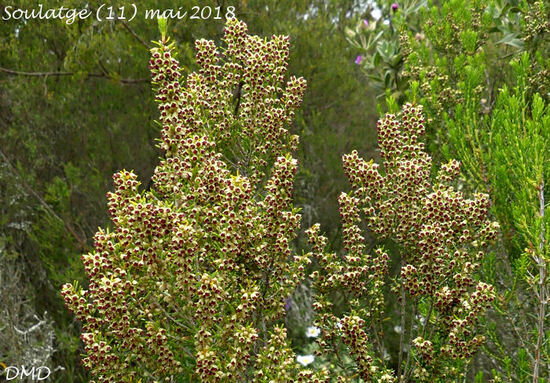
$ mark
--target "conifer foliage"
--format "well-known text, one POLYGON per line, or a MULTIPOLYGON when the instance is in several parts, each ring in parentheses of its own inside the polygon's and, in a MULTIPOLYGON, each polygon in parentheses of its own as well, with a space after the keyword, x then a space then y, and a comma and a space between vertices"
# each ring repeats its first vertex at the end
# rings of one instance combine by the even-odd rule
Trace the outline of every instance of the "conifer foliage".
POLYGON ((300 223, 300 216, 291 201, 293 179, 297 165, 291 154, 298 142, 286 129, 302 99, 306 86, 304 79, 293 77, 284 82, 289 50, 289 37, 277 36, 267 39, 248 35, 246 24, 230 18, 225 27, 224 48, 219 48, 211 41, 196 41, 198 72, 189 74, 184 85, 173 45, 164 37, 152 51, 150 65, 159 103, 162 137, 159 145, 165 154, 156 169, 151 190, 140 191, 138 177, 127 170, 113 175, 116 190, 108 196, 114 230, 100 230, 95 237, 95 251, 82 257, 90 282, 87 291, 74 284, 64 284, 62 293, 67 305, 82 323, 86 357, 82 360, 97 382, 159 381, 163 380, 217 382, 242 381, 313 381, 324 376, 325 372, 300 371, 287 342, 285 329, 273 325, 283 315, 285 300, 303 277, 309 257, 293 255, 291 244, 300 223))

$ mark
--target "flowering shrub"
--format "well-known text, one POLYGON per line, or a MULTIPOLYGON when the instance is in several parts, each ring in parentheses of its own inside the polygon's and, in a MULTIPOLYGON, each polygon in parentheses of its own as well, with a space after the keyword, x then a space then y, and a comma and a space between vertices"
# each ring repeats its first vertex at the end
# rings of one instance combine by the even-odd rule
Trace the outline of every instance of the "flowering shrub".
POLYGON ((388 114, 377 124, 385 172, 378 171, 379 165, 362 160, 355 151, 343 157, 345 171, 353 190, 339 198, 346 255, 343 259, 325 250, 327 239, 320 235, 318 224, 307 231, 314 251, 299 257, 291 249, 301 217, 292 205, 292 189, 297 160, 291 158, 299 140, 286 129, 302 99, 306 81, 291 76, 284 85, 289 45, 287 37, 273 36, 270 40, 248 35, 245 23, 232 19, 226 23, 223 49, 204 39, 196 42, 198 72, 189 74, 184 87, 173 47, 164 36, 152 53, 150 64, 159 105, 162 134, 159 146, 165 155, 155 170, 152 187, 141 192, 136 174, 124 170, 114 175, 116 190, 108 196, 114 230, 99 230, 95 237, 95 251, 82 257, 90 282, 87 291, 75 284, 64 284, 62 292, 67 306, 83 324, 84 364, 96 379, 91 382, 227 381, 304 382, 346 382, 358 377, 366 382, 445 381, 462 378, 462 367, 485 340, 475 333, 476 320, 495 296, 493 287, 474 278, 485 247, 494 236, 497 225, 487 220, 488 196, 480 194, 468 200, 450 184, 460 171, 456 160, 442 166, 433 184, 431 180, 432 162, 419 138, 425 131, 421 108, 406 104, 400 119, 388 114), (307 338, 317 338, 320 353, 339 366, 330 373, 325 365, 317 370, 300 368, 317 365, 314 355, 294 355, 284 328, 277 323, 313 256, 317 256, 321 269, 313 273, 318 321, 306 329, 307 338), (384 343, 382 323, 387 309, 384 296, 387 287, 400 296, 400 344, 396 370, 386 362, 389 357, 384 343), (402 258, 399 276, 389 280, 389 254, 381 247, 369 256, 359 224, 363 212, 370 230, 395 244, 402 258), (336 314, 330 297, 333 292, 344 293, 347 306, 346 314, 336 314))
POLYGON ((159 145, 166 155, 156 169, 151 190, 140 192, 137 176, 127 170, 114 175, 116 190, 108 196, 114 230, 100 230, 95 237, 95 251, 82 257, 90 281, 88 291, 73 284, 64 284, 62 293, 67 305, 82 323, 86 357, 82 360, 97 382, 157 381, 174 379, 209 382, 248 381, 321 381, 326 375, 326 371, 299 370, 296 357, 289 347, 284 329, 273 324, 284 314, 285 300, 303 278, 309 256, 294 256, 290 244, 300 223, 300 216, 292 205, 291 198, 296 162, 291 155, 299 141, 283 127, 290 122, 306 88, 304 79, 292 77, 284 84, 289 48, 289 37, 277 36, 267 39, 248 35, 246 25, 233 19, 227 22, 224 36, 225 48, 218 49, 212 41, 196 41, 198 72, 189 74, 184 87, 173 47, 164 37, 152 51, 150 66, 159 104, 162 138, 159 145))
POLYGON ((339 197, 343 228, 344 247, 347 253, 343 259, 325 250, 327 239, 320 235, 318 224, 307 231, 321 268, 312 275, 318 296, 314 306, 318 314, 318 325, 323 329, 319 345, 327 356, 335 355, 335 362, 343 371, 338 381, 348 381, 356 375, 369 382, 436 382, 463 381, 463 371, 460 367, 466 364, 485 339, 482 335, 475 335, 475 326, 480 315, 495 297, 494 287, 475 279, 475 274, 484 255, 483 248, 495 237, 498 224, 487 219, 488 195, 476 194, 473 199, 467 199, 450 184, 459 173, 459 163, 454 160, 440 167, 435 182, 431 182, 432 161, 418 138, 424 133, 424 120, 421 107, 408 104, 403 107, 401 118, 388 114, 378 122, 379 144, 385 171, 379 171, 379 165, 362 159, 355 151, 343 157, 344 168, 353 190, 339 197), (399 294, 401 324, 399 328, 400 343, 396 374, 384 364, 386 358, 381 323, 385 313, 384 287, 388 285, 393 293, 399 294), (377 248, 372 255, 367 252, 360 226, 362 213, 367 227, 381 238, 392 241, 399 250, 401 261, 399 275, 389 279, 388 255, 383 248, 377 248), (346 315, 336 315, 329 296, 335 292, 344 293, 349 306, 346 315), (355 361, 353 366, 346 365, 340 354, 347 354, 355 361))

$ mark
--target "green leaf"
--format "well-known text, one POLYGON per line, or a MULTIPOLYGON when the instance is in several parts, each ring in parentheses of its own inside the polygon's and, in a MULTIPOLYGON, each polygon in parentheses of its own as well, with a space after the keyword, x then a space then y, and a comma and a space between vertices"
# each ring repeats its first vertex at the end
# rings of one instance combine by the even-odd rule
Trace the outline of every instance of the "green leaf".
POLYGON ((518 49, 523 49, 524 45, 523 41, 522 40, 517 38, 517 33, 511 32, 510 32, 506 34, 505 35, 501 40, 497 41, 497 44, 504 44, 512 46, 518 49))
POLYGON ((167 28, 167 19, 163 17, 162 17, 158 19, 158 24, 159 30, 161 34, 162 40, 164 41, 166 40, 167 28))

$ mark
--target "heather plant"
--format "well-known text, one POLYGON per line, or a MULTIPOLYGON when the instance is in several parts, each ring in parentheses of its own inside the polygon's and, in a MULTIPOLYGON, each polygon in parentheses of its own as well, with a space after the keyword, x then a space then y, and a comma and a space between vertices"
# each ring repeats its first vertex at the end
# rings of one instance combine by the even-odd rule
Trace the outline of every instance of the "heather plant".
MULTIPOLYGON (((494 202, 492 212, 502 227, 500 257, 494 257, 484 268, 484 272, 504 293, 501 299, 495 301, 495 313, 491 318, 485 372, 488 366, 494 369, 493 374, 508 382, 538 381, 548 378, 549 351, 546 347, 548 322, 546 315, 548 282, 547 273, 548 251, 546 241, 548 230, 545 196, 548 192, 548 106, 548 43, 549 32, 548 16, 549 2, 538 1, 530 3, 523 2, 516 7, 496 2, 488 5, 478 4, 480 23, 472 24, 468 39, 453 42, 450 36, 442 37, 433 21, 427 31, 428 43, 409 40, 410 55, 405 60, 412 82, 409 97, 428 104, 428 115, 434 126, 442 126, 436 132, 444 157, 455 155, 464 163, 463 169, 466 187, 486 190, 494 202), (428 81, 423 75, 430 67, 443 81, 428 81), (497 41, 490 35, 496 33, 502 38, 497 41), (455 95, 446 99, 445 94, 455 95)), ((462 13, 455 9, 452 22, 462 13)))
MULTIPOLYGON (((47 310, 51 317, 56 335, 53 363, 67 368, 49 378, 59 382, 88 382, 90 378, 80 362, 81 347, 79 322, 67 311, 59 294, 60 285, 75 279, 82 283, 87 279, 79 255, 92 249, 94 235, 98 227, 110 227, 111 223, 107 211, 105 193, 113 189, 111 174, 125 167, 134 171, 146 185, 152 174, 161 151, 153 145, 161 133, 154 122, 158 113, 154 97, 150 97, 149 50, 158 33, 155 23, 138 16, 131 21, 118 19, 99 22, 92 16, 69 25, 59 20, 3 20, 0 24, 0 160, 0 167, 12 163, 20 176, 8 179, 0 175, 0 188, 21 189, 26 193, 25 202, 13 202, 14 192, 1 193, 0 232, 18 235, 17 252, 23 259, 21 272, 32 277, 28 281, 34 291, 33 310, 40 314, 47 310)), ((302 137, 299 151, 293 155, 300 163, 293 192, 295 207, 300 207, 303 225, 309 227, 314 220, 322 224, 331 239, 336 238, 338 225, 336 197, 346 182, 340 167, 340 155, 349 144, 363 151, 374 149, 374 129, 364 130, 364 121, 374 117, 375 104, 364 91, 364 81, 354 75, 356 67, 346 65, 348 49, 342 31, 349 21, 348 11, 354 6, 354 0, 296 2, 292 0, 249 0, 220 4, 222 18, 227 6, 235 6, 235 11, 257 35, 288 34, 292 39, 288 72, 299 74, 308 80, 307 96, 295 116, 291 130, 302 137)), ((178 0, 177 7, 190 10, 194 6, 211 6, 213 12, 209 21, 198 20, 178 21, 170 33, 178 48, 178 60, 185 73, 197 70, 194 54, 194 39, 205 36, 220 42, 224 20, 215 20, 216 12, 214 4, 198 4, 193 0, 178 0)), ((299 303, 294 299, 287 331, 293 345, 309 323, 298 307, 299 303)), ((175 8, 174 1, 143 0, 136 4, 140 13, 149 8, 175 8)), ((94 15, 102 3, 65 0, 62 5, 68 8, 87 8, 94 15)), ((34 9, 39 5, 35 0, 20 0, 11 8, 34 9)), ((61 5, 55 0, 42 0, 43 10, 61 5)), ((133 2, 117 2, 117 7, 125 6, 126 18, 133 2)))
POLYGON ((73 283, 64 285, 62 293, 67 305, 82 323, 86 355, 83 362, 97 382, 162 381, 216 382, 239 381, 322 381, 327 371, 300 370, 286 336, 286 330, 276 323, 284 313, 285 302, 304 275, 310 257, 295 255, 290 244, 300 223, 300 216, 291 201, 293 180, 297 165, 291 154, 299 141, 284 128, 292 119, 306 86, 302 78, 290 77, 284 85, 289 49, 289 37, 275 36, 269 39, 248 35, 246 24, 229 18, 224 31, 224 47, 218 49, 212 41, 198 40, 196 44, 198 71, 189 74, 184 85, 173 45, 166 37, 166 25, 161 23, 162 39, 151 52, 150 68, 159 106, 162 135, 159 146, 165 155, 155 170, 150 189, 140 190, 136 174, 125 170, 113 175, 116 189, 108 198, 114 229, 97 231, 93 252, 81 256, 90 282, 87 290, 73 283))
POLYGON ((496 320, 503 321, 505 325, 491 324, 491 343, 486 351, 491 357, 494 366, 505 381, 541 381, 548 378, 549 349, 545 346, 548 336, 547 301, 548 289, 548 210, 547 203, 549 168, 549 130, 550 117, 547 104, 530 84, 533 69, 528 53, 524 52, 519 58, 510 63, 516 83, 510 88, 504 85, 496 99, 490 115, 480 120, 476 127, 466 123, 476 118, 475 104, 467 102, 463 109, 458 110, 455 118, 447 118, 448 125, 456 133, 455 140, 471 132, 478 137, 473 143, 457 140, 456 149, 463 156, 475 150, 481 162, 470 172, 483 176, 476 178, 477 184, 489 191, 494 202, 493 213, 502 225, 502 249, 504 256, 488 265, 486 274, 498 283, 505 294, 495 307, 497 314, 496 320), (501 273, 495 273, 494 268, 500 264, 501 273))
POLYGON ((384 161, 383 172, 378 164, 361 159, 356 151, 343 156, 344 169, 352 187, 351 193, 342 193, 339 198, 343 227, 342 232, 346 253, 344 258, 325 250, 327 239, 320 235, 318 224, 308 231, 313 253, 319 259, 320 270, 313 273, 316 300, 317 324, 323 331, 319 343, 321 353, 329 357, 339 370, 338 382, 352 381, 357 378, 370 382, 441 382, 464 381, 466 367, 485 339, 484 335, 476 334, 478 320, 495 297, 494 287, 478 279, 477 274, 487 246, 496 236, 498 224, 488 219, 489 200, 487 194, 477 193, 470 199, 452 185, 460 170, 459 162, 453 160, 441 166, 432 182, 432 160, 419 140, 426 130, 421 106, 406 104, 400 116, 388 114, 378 122, 380 154, 384 161), (388 314, 385 296, 389 292, 397 295, 400 325, 395 327, 400 334, 399 350, 396 360, 388 360, 383 322, 388 314), (400 260, 397 275, 391 275, 388 252, 382 247, 367 251, 361 224, 398 249, 400 260), (344 294, 348 305, 344 313, 335 312, 330 294, 344 294))
POLYGON ((511 326, 516 339, 516 350, 510 353, 509 340, 494 326, 492 340, 495 346, 488 350, 505 367, 501 373, 507 381, 543 381, 550 378, 550 351, 547 346, 548 340, 548 299, 550 284, 548 273, 550 254, 548 239, 550 234, 548 197, 550 172, 550 109, 541 96, 529 84, 531 69, 529 55, 525 53, 511 64, 517 82, 513 88, 503 87, 496 101, 491 117, 480 134, 487 143, 479 147, 486 169, 488 184, 495 206, 493 210, 503 227, 503 239, 506 244, 508 266, 502 276, 495 276, 504 288, 511 285, 506 279, 514 281, 515 288, 505 290, 503 303, 497 309, 511 326), (525 311, 531 315, 517 315, 525 311))
POLYGON ((125 170, 114 175, 116 191, 107 195, 114 229, 100 229, 95 237, 94 251, 82 256, 90 286, 64 285, 62 295, 83 326, 84 364, 97 382, 130 381, 311 381, 438 382, 465 381, 474 356, 486 341, 479 329, 490 326, 488 357, 477 378, 480 382, 492 362, 495 380, 540 382, 547 376, 548 218, 545 195, 548 187, 548 92, 539 68, 547 68, 545 2, 526 3, 519 8, 492 2, 458 0, 427 9, 418 0, 387 5, 379 23, 362 21, 357 32, 376 33, 368 44, 368 54, 357 61, 368 71, 377 70, 378 85, 393 92, 386 105, 392 113, 407 99, 401 116, 387 114, 378 124, 380 152, 384 166, 362 160, 356 151, 344 157, 344 169, 353 189, 339 197, 345 257, 330 252, 317 224, 307 232, 314 249, 309 254, 297 255, 292 243, 300 225, 300 215, 292 203, 298 138, 287 131, 306 88, 304 79, 285 76, 289 53, 289 39, 277 35, 269 39, 248 35, 246 25, 233 19, 227 22, 223 48, 203 39, 196 42, 197 69, 183 81, 174 45, 166 38, 166 25, 161 26, 163 37, 152 51, 150 64, 160 115, 161 138, 158 146, 164 154, 147 187, 141 187, 136 175, 125 170), (311 325, 309 283, 301 283, 314 255, 321 268, 312 275, 317 322, 306 329, 307 344, 295 355, 282 320, 311 325), (508 274, 492 269, 497 260, 485 254, 486 245, 495 237, 499 225, 488 220, 489 196, 480 192, 467 199, 470 189, 487 191, 494 202, 492 211, 503 227, 502 251, 508 274), (460 164, 451 159, 432 177, 434 165, 419 137, 428 131, 429 149, 442 149, 443 158, 457 153, 467 177, 459 180, 460 164), (511 56, 530 51, 499 73, 492 64, 501 46, 512 47, 511 56), (482 315, 491 302, 504 319, 486 323, 482 315), (366 238, 374 234, 383 245, 370 249, 366 238), (503 289, 510 286, 509 278, 515 285, 501 298, 492 285, 503 289), (503 337, 508 328, 515 334, 514 343, 503 337), (392 348, 392 329, 398 338, 398 351, 392 348), (521 309, 536 315, 525 319, 521 309), (516 88, 499 88, 506 81, 516 88), (495 42, 498 32, 506 37, 495 42), (319 335, 317 346, 310 341, 319 335))
POLYGON ((548 378, 549 351, 547 347, 548 320, 546 315, 548 300, 547 258, 548 218, 547 206, 549 157, 548 143, 549 47, 550 26, 548 18, 549 1, 471 1, 455 0, 420 11, 422 34, 417 33, 418 23, 405 23, 400 33, 400 49, 403 59, 400 75, 403 79, 405 97, 396 98, 388 107, 405 102, 419 102, 425 106, 430 149, 435 156, 458 158, 462 163, 462 186, 467 190, 485 190, 493 201, 491 213, 499 221, 502 231, 496 251, 487 258, 482 273, 504 293, 495 303, 487 325, 490 341, 477 362, 479 380, 490 373, 507 382, 541 381, 548 378))

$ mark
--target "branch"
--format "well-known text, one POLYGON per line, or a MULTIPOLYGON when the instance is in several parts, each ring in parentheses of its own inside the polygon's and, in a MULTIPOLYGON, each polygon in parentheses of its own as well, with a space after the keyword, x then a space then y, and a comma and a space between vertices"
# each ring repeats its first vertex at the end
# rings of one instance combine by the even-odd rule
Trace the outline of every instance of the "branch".
POLYGON ((42 320, 36 315, 34 315, 34 317, 38 322, 26 330, 20 330, 14 325, 13 327, 16 331, 18 333, 25 336, 30 333, 38 329, 43 325, 47 323, 47 321, 46 319, 42 320))
MULTIPOLYGON (((406 295, 403 283, 402 282, 400 287, 401 291, 400 300, 400 304, 401 328, 399 344, 398 365, 398 370, 397 375, 400 383, 402 383, 406 377, 402 374, 402 370, 403 372, 402 366, 404 347, 405 320, 406 310, 406 295)), ((401 264, 401 267, 404 267, 405 261, 403 256, 401 264)))
POLYGON ((540 209, 539 213, 541 220, 541 229, 539 249, 539 253, 536 259, 538 264, 539 270, 538 296, 539 300, 538 323, 537 328, 538 332, 537 339, 533 377, 533 383, 539 383, 539 370, 542 363, 541 360, 541 354, 545 332, 544 325, 546 314, 546 304, 548 303, 546 290, 547 268, 547 264, 543 256, 544 244, 545 240, 544 235, 544 184, 544 179, 539 186, 539 203, 540 209))
POLYGON ((244 81, 240 81, 240 82, 236 88, 233 93, 233 98, 234 102, 236 99, 236 103, 234 109, 234 114, 233 112, 235 119, 238 115, 239 110, 242 94, 242 88, 244 84, 244 81))
POLYGON ((151 49, 151 47, 133 31, 130 27, 125 21, 121 21, 121 23, 126 30, 142 45, 149 50, 151 49))
POLYGON ((430 305, 427 316, 426 317, 423 325, 422 334, 422 338, 425 338, 426 330, 430 321, 431 316, 433 308, 434 301, 432 298, 430 301, 430 305))
POLYGON ((88 248, 85 239, 81 238, 70 224, 58 215, 55 212, 42 197, 27 184, 21 176, 17 170, 11 163, 5 154, 0 149, 0 155, 6 163, 11 169, 14 174, 20 181, 22 186, 31 194, 36 198, 48 213, 62 223, 65 227, 72 235, 78 243, 81 250, 87 250, 88 248))
MULTIPOLYGON (((407 353, 406 363, 404 368, 403 373, 405 376, 405 382, 408 382, 409 379, 411 374, 412 374, 413 370, 412 368, 409 370, 410 359, 412 351, 412 335, 416 312, 417 303, 416 303, 412 305, 412 309, 411 318, 408 337, 408 342, 409 350, 407 353)), ((406 329, 402 328, 402 333, 404 333, 406 329)))
MULTIPOLYGON (((28 72, 18 71, 6 68, 0 67, 0 72, 6 73, 10 75, 29 76, 34 77, 53 77, 72 76, 76 74, 75 72, 28 72)), ((118 81, 124 84, 128 84, 149 83, 151 79, 145 78, 141 79, 123 78, 117 78, 105 73, 89 73, 85 75, 87 79, 92 78, 103 78, 111 80, 118 81)))
POLYGON ((539 186, 539 215, 541 218, 541 229, 540 238, 539 249, 541 253, 541 255, 544 248, 545 239, 544 236, 544 222, 545 210, 544 189, 544 180, 542 180, 540 185, 539 186))
POLYGON ((108 76, 108 71, 103 64, 100 58, 98 61, 99 66, 103 73, 102 74, 106 76, 108 76))

